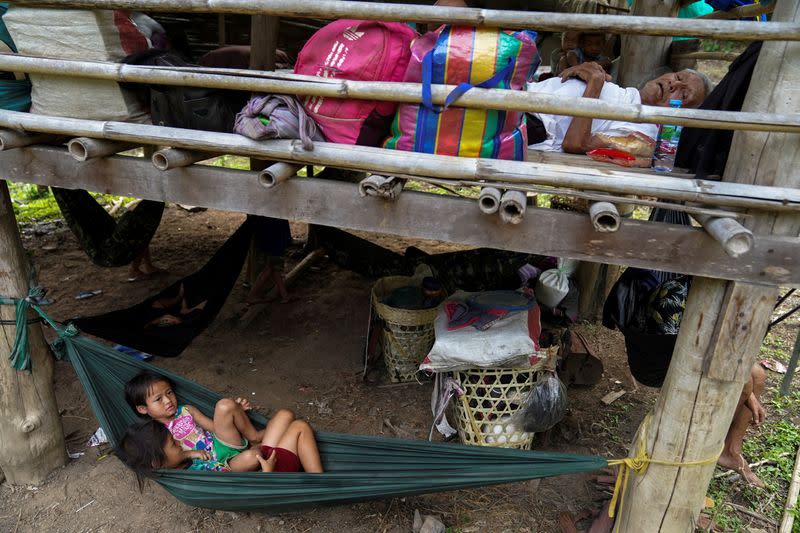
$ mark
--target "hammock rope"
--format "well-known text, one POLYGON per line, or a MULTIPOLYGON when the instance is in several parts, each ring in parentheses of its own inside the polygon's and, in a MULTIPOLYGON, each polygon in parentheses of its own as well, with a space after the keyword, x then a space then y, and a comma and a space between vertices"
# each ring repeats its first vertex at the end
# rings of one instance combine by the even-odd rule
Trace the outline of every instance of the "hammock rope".
MULTIPOLYGON (((650 464, 680 467, 709 465, 720 455, 700 461, 674 462, 651 459, 646 449, 646 435, 652 418, 648 415, 642 425, 634 457, 609 460, 596 456, 482 447, 358 435, 316 432, 325 474, 290 473, 265 475, 259 472, 225 473, 173 470, 156 470, 153 478, 183 503, 192 506, 233 511, 273 510, 312 505, 355 502, 374 498, 403 496, 475 487, 598 470, 610 466, 619 467, 608 516, 613 518, 617 503, 622 508, 631 471, 642 476, 650 464)), ((161 374, 173 381, 180 402, 192 404, 210 417, 220 396, 213 391, 167 370, 133 358, 85 337, 71 324, 61 328, 31 300, 40 292, 34 287, 27 298, 0 298, 0 305, 15 305, 17 312, 17 333, 11 360, 18 370, 30 370, 27 312, 32 308, 59 336, 53 347, 54 357, 71 361, 92 408, 112 445, 116 445, 127 428, 140 418, 125 402, 123 390, 126 382, 142 370, 147 369, 161 374)), ((268 419, 257 413, 247 413, 257 427, 264 427, 268 419)))

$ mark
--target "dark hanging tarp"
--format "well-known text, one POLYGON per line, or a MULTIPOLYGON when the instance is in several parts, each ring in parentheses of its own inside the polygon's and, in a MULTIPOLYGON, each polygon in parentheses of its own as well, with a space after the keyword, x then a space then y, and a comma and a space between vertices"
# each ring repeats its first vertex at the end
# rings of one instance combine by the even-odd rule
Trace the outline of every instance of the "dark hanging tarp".
POLYGON ((156 295, 131 307, 91 317, 78 318, 72 321, 81 331, 151 354, 166 357, 177 356, 212 322, 224 304, 239 275, 248 251, 256 219, 249 217, 200 270, 176 282, 156 295), (151 324, 167 313, 181 318, 181 323, 162 328, 151 324), (174 307, 167 308, 155 308, 153 303, 170 299, 178 300, 174 307), (190 308, 201 305, 204 307, 182 315, 180 309, 183 304, 190 308))
MULTIPOLYGON (((160 470, 155 473, 155 480, 186 505, 235 511, 284 510, 292 507, 340 503, 387 497, 394 497, 496 484, 596 470, 606 467, 608 462, 602 457, 469 446, 322 432, 318 432, 317 437, 325 474, 287 473, 221 473, 178 470, 160 470)), ((115 351, 80 335, 69 336, 62 334, 60 350, 72 363, 95 413, 111 442, 116 444, 128 426, 139 418, 124 401, 123 387, 126 381, 144 369, 160 372, 174 381, 179 402, 194 405, 210 417, 220 396, 212 391, 177 375, 115 351)), ((257 427, 263 427, 267 420, 259 415, 250 415, 257 427)))

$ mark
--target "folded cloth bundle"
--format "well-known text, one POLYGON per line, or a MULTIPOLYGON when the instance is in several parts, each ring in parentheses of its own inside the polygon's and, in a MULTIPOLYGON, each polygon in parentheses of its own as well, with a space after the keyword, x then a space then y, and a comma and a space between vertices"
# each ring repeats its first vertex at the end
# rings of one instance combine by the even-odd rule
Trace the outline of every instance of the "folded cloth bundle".
POLYGON ((234 132, 256 140, 271 139, 301 139, 304 150, 313 150, 313 140, 325 141, 324 137, 313 120, 309 118, 304 109, 294 97, 285 95, 262 95, 253 97, 236 117, 234 127, 234 132))
POLYGON ((398 197, 403 187, 403 182, 397 178, 389 176, 372 175, 362 180, 359 184, 359 193, 362 197, 369 196, 376 196, 394 200, 398 197))

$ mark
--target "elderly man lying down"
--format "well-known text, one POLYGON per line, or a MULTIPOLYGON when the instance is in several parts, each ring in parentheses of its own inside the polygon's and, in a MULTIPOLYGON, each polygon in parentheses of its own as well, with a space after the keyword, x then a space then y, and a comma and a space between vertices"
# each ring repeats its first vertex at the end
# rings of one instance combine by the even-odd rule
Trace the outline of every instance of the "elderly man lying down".
MULTIPOLYGON (((528 91, 560 96, 594 98, 613 103, 641 104, 667 107, 672 99, 682 100, 682 107, 694 108, 699 106, 712 88, 708 78, 692 69, 665 74, 646 83, 641 89, 623 88, 609 81, 610 77, 597 63, 584 63, 564 70, 561 75, 538 83, 529 84, 528 91)), ((597 148, 615 148, 638 155, 643 160, 635 166, 648 166, 658 129, 657 124, 644 124, 539 113, 528 114, 528 134, 530 148, 547 151, 562 151, 570 153, 584 153, 597 148)))

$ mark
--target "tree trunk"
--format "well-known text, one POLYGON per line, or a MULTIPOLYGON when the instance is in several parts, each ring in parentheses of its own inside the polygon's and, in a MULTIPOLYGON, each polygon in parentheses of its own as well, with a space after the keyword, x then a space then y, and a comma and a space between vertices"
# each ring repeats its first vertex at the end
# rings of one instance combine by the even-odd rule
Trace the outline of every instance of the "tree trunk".
MULTIPOLYGON (((15 336, 15 327, 11 325, 0 325, 2 332, 0 339, 0 467, 11 484, 40 484, 51 471, 65 464, 66 458, 64 437, 53 388, 53 360, 39 324, 31 324, 29 328, 29 345, 32 363, 32 371, 17 371, 11 367, 9 359, 15 336)), ((10 297, 25 297, 28 291, 28 263, 19 235, 6 182, 0 179, 0 295, 10 297)), ((14 306, 0 306, 0 319, 13 320, 15 316, 14 306)))
MULTIPOLYGON (((640 35, 623 35, 622 40, 619 84, 625 87, 638 87, 641 83, 653 78, 654 73, 658 68, 668 65, 668 52, 672 41, 672 37, 664 37, 640 35)), ((636 0, 633 5, 631 15, 636 16, 650 16, 673 17, 677 15, 680 3, 676 0, 636 0)))
MULTIPOLYGON (((648 432, 647 449, 653 459, 678 462, 698 461, 714 457, 721 449, 744 383, 748 378, 752 362, 758 354, 777 293, 777 288, 696 278, 692 286, 673 358, 648 432)), ((626 500, 619 515, 620 531, 693 531, 715 465, 678 467, 651 464, 644 476, 632 476, 626 500)), ((724 177, 725 181, 763 185, 799 187, 800 177, 796 170, 800 161, 800 136, 777 133, 735 132, 724 177)), ((800 68, 800 43, 764 42, 743 107, 744 111, 800 112, 800 99, 790 97, 796 90, 800 68)), ((800 231, 800 217, 796 214, 765 215, 755 211, 747 226, 757 235, 773 234, 796 237, 800 231)), ((800 2, 784 2, 777 5, 774 20, 800 21, 800 2)))

